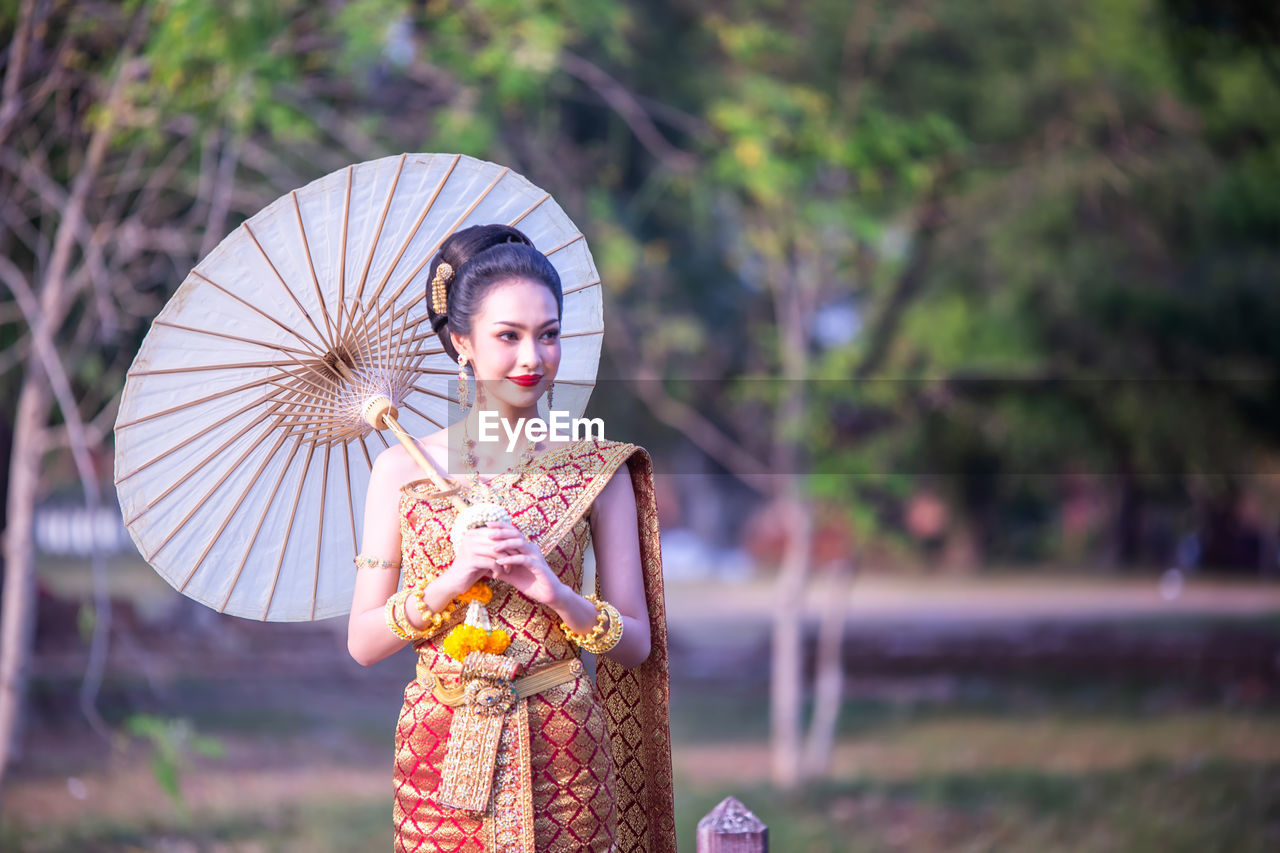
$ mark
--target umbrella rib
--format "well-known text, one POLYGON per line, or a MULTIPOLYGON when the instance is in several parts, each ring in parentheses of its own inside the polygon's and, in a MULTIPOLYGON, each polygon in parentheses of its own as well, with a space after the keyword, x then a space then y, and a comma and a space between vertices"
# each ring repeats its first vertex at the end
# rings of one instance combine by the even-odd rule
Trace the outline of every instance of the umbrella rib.
MULTIPOLYGON (((306 319, 308 323, 323 341, 325 337, 310 314, 298 299, 296 295, 281 275, 275 264, 260 243, 246 220, 241 226, 250 237, 258 251, 266 261, 282 287, 306 319)), ((333 342, 329 342, 330 347, 333 342)))
MULTIPOLYGON (((434 375, 449 376, 456 375, 456 371, 448 369, 435 368, 431 367, 418 367, 414 366, 413 372, 420 375, 434 375)), ((425 358, 428 353, 424 352, 420 355, 419 361, 425 358)))
POLYGON ((270 496, 245 550, 238 567, 232 578, 232 582, 223 600, 218 608, 218 612, 224 612, 227 605, 238 583, 250 555, 277 495, 280 486, 296 455, 302 444, 301 440, 295 442, 270 492, 270 496))
MULTIPOLYGON (((431 320, 426 313, 411 321, 408 318, 408 310, 394 310, 394 303, 386 303, 386 309, 379 309, 377 324, 378 336, 377 340, 381 342, 383 331, 388 331, 398 320, 402 323, 400 335, 390 334, 390 341, 400 341, 402 346, 404 332, 411 327, 416 328, 431 320)), ((427 337, 437 336, 437 332, 431 331, 422 335, 427 337)))
POLYGON ((251 310, 265 318, 309 347, 314 355, 318 356, 324 352, 323 347, 300 333, 295 329, 286 325, 273 315, 257 306, 196 270, 193 270, 191 274, 199 278, 211 286, 244 305, 251 310))
POLYGON ((250 362, 209 365, 199 365, 171 368, 162 368, 142 370, 130 370, 126 376, 166 375, 209 371, 214 370, 244 370, 260 368, 281 368, 289 365, 288 361, 268 361, 266 362, 250 362))
POLYGON ((280 344, 272 345, 262 341, 218 331, 193 327, 175 323, 157 318, 153 321, 152 326, 161 326, 198 334, 202 334, 245 343, 269 349, 287 351, 309 355, 313 354, 308 351, 280 344))
POLYGON ((191 569, 177 588, 179 592, 184 591, 187 586, 224 532, 249 493, 273 457, 288 437, 288 433, 281 433, 275 444, 269 451, 238 497, 232 510, 223 521, 191 569))
POLYGON ((548 257, 575 243, 584 239, 584 235, 581 233, 570 239, 550 250, 544 253, 548 257))
POLYGON ((551 194, 548 192, 541 198, 514 220, 509 223, 510 227, 515 227, 529 215, 551 197, 551 194))
MULTIPOLYGON (((444 371, 423 369, 421 365, 429 355, 437 351, 433 349, 424 351, 420 348, 415 348, 413 355, 407 358, 402 374, 404 384, 411 387, 416 375, 421 375, 425 373, 444 373, 444 371)), ((446 395, 436 395, 448 402, 457 402, 446 395)))
POLYGON ((343 463, 350 523, 353 547, 353 557, 357 555, 359 544, 356 536, 354 512, 354 501, 351 489, 351 469, 349 459, 349 444, 342 442, 343 463))
MULTIPOLYGON (((124 475, 115 481, 117 486, 123 482, 211 431, 257 406, 267 402, 272 399, 272 394, 267 394, 252 401, 234 412, 228 414, 196 433, 189 436, 181 442, 124 475)), ((263 413, 245 429, 250 428, 260 422, 267 417, 268 413, 263 413)))
MULTIPOLYGON (((335 383, 334 378, 322 372, 312 365, 302 362, 295 358, 290 353, 285 353, 300 367, 317 377, 332 387, 335 383)), ((295 375, 294 378, 302 378, 295 375)))
POLYGON ((370 328, 368 312, 362 312, 359 318, 360 322, 361 341, 365 348, 368 363, 372 368, 380 370, 382 366, 382 356, 380 344, 380 334, 375 338, 370 328))
POLYGON ((301 500, 303 489, 316 448, 316 442, 312 439, 303 467, 301 475, 298 479, 298 483, 289 517, 288 523, 284 528, 286 537, 278 558, 267 600, 261 619, 266 621, 278 582, 289 542, 287 530, 291 532, 301 500))
MULTIPOLYGON (((317 417, 310 413, 298 413, 294 410, 298 408, 326 411, 332 411, 332 404, 326 401, 318 403, 309 403, 298 401, 292 401, 287 404, 295 409, 288 410, 291 417, 295 414, 299 417, 317 417)), ((324 401, 321 397, 309 392, 307 393, 315 399, 324 401)), ((280 385, 281 389, 295 390, 293 389, 288 389, 288 386, 280 385)))
POLYGON ((400 159, 375 230, 366 262, 359 281, 359 288, 356 295, 357 304, 362 302, 364 290, 367 279, 386 218, 407 158, 407 154, 401 154, 400 159))
POLYGON ((347 240, 354 166, 347 166, 346 171, 346 179, 343 208, 338 271, 338 297, 336 327, 335 335, 337 340, 342 340, 342 323, 345 312, 345 275, 347 240))
POLYGON ((374 356, 370 346, 367 318, 367 313, 362 310, 356 313, 355 306, 363 307, 358 301, 353 301, 353 312, 351 317, 350 328, 355 331, 355 342, 359 348, 362 364, 374 362, 374 356))
POLYGON ((457 229, 510 171, 510 167, 504 167, 498 175, 490 184, 472 203, 437 242, 433 248, 404 281, 390 299, 392 303, 398 300, 405 289, 416 277, 438 251, 445 239, 454 233, 457 229))
MULTIPOLYGON (((207 464, 233 443, 270 416, 272 412, 268 411, 260 414, 253 420, 197 464, 193 466, 188 470, 195 470, 207 464)), ((183 476, 158 495, 152 499, 131 517, 125 521, 126 526, 132 525, 135 521, 162 501, 185 481, 187 477, 183 476)), ((149 465, 178 449, 193 439, 187 440, 146 464, 149 465)), ((134 475, 143 468, 139 468, 125 477, 134 475)), ((270 428, 264 436, 270 432, 270 428)))
POLYGON ((377 301, 394 272, 443 189, 451 177, 461 157, 460 153, 455 155, 444 176, 435 189, 392 262, 389 268, 372 297, 372 301, 377 301))
POLYGON ((369 454, 367 446, 365 442, 367 436, 360 436, 359 440, 359 444, 371 472, 373 465, 373 461, 369 454))
POLYGON ((423 316, 410 323, 407 312, 402 315, 401 329, 395 337, 395 358, 394 385, 398 388, 409 381, 409 373, 408 366, 413 360, 413 348, 410 341, 406 341, 406 333, 411 326, 416 330, 421 324, 423 316))
POLYGON ((320 493, 320 504, 318 516, 316 538, 316 560, 315 575, 313 581, 313 594, 311 614, 311 620, 315 621, 315 607, 318 596, 319 577, 322 551, 323 533, 325 514, 325 505, 328 488, 329 465, 332 447, 327 445, 324 451, 320 493))
MULTIPOLYGON (((222 475, 205 493, 199 500, 195 501, 188 512, 157 546, 146 556, 147 562, 151 562, 155 555, 164 549, 227 479, 259 445, 259 442, 250 442, 241 455, 225 469, 222 475)), ((171 486, 162 494, 156 498, 148 508, 163 499, 180 485, 187 481, 188 477, 184 477, 171 486)), ((201 467, 213 457, 209 457, 196 468, 201 467)), ((126 523, 131 524, 141 513, 126 523)))
POLYGON ((416 385, 409 385, 410 389, 451 403, 456 403, 457 401, 446 394, 444 395, 430 389, 416 385))
POLYGON ((407 402, 402 401, 401 406, 417 415, 434 426, 442 428, 445 425, 436 421, 407 402))
MULTIPOLYGON (((282 425, 291 430, 307 427, 306 432, 319 432, 325 429, 340 431, 340 427, 334 424, 335 418, 332 405, 328 406, 329 412, 324 413, 325 406, 305 403, 297 400, 282 401, 275 398, 272 411, 280 417, 282 425), (302 408, 322 410, 318 413, 301 411, 302 408)), ((323 400, 308 389, 287 389, 287 385, 281 388, 310 396, 314 399, 323 400)))
POLYGON ((562 290, 562 296, 566 296, 570 294, 575 293, 590 287, 599 285, 601 281, 598 277, 595 280, 578 285, 566 290, 562 290))
MULTIPOLYGON (((429 339, 434 337, 438 338, 438 334, 433 331, 432 331, 414 335, 405 342, 410 344, 429 339)), ((442 347, 440 351, 443 351, 442 347)))
POLYGON ((149 413, 138 417, 131 421, 117 423, 115 429, 118 431, 124 428, 134 426, 150 420, 191 408, 221 397, 236 394, 251 388, 279 381, 272 377, 255 380, 233 388, 213 393, 198 399, 180 404, 161 411, 149 413))
POLYGON ((309 272, 313 282, 315 293, 323 315, 326 330, 329 334, 330 349, 336 344, 337 339, 333 326, 333 322, 329 314, 326 301, 321 289, 316 272, 307 234, 300 207, 296 190, 290 192, 293 203, 309 272))
MULTIPOLYGON (((373 340, 374 350, 377 355, 377 365, 380 373, 384 373, 388 366, 388 358, 387 347, 383 344, 384 339, 383 335, 384 329, 381 324, 374 325, 375 335, 373 340)), ((375 300, 374 307, 374 317, 380 316, 382 311, 381 304, 375 300)), ((387 336, 387 343, 390 343, 391 328, 385 329, 387 336)))

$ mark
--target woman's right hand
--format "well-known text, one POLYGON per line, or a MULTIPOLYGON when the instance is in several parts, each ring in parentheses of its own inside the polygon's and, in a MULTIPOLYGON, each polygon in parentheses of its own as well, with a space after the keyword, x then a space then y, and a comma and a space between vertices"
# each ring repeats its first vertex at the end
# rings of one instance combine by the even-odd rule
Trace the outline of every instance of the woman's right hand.
POLYGON ((470 589, 476 582, 493 578, 496 574, 498 566, 497 559, 500 555, 496 548, 494 538, 497 531, 487 526, 468 530, 455 547, 455 556, 451 566, 438 578, 448 584, 447 588, 455 598, 470 589))

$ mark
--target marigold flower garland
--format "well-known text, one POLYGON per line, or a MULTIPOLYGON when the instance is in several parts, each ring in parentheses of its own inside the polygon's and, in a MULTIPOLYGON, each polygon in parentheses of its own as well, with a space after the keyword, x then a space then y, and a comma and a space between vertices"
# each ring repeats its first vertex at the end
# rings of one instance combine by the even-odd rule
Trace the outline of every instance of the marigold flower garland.
POLYGON ((494 593, 486 581, 479 581, 457 598, 458 602, 469 604, 465 622, 454 627, 440 645, 444 652, 460 662, 472 651, 480 651, 492 654, 502 654, 510 646, 511 640, 505 629, 492 629, 486 606, 494 593))

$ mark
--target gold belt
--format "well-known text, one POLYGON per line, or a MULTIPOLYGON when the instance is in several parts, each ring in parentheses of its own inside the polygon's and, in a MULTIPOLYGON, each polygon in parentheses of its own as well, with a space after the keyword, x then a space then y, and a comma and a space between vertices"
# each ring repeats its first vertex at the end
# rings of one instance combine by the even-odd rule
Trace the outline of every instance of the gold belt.
MULTIPOLYGON (((550 664, 519 678, 513 679, 509 684, 509 701, 513 703, 579 677, 586 672, 580 659, 572 658, 550 664)), ((459 707, 468 701, 466 682, 451 687, 444 684, 437 673, 433 672, 420 658, 417 665, 418 680, 430 689, 437 700, 452 707, 459 707)), ((476 698, 488 705, 494 700, 487 697, 487 691, 482 691, 476 698)))

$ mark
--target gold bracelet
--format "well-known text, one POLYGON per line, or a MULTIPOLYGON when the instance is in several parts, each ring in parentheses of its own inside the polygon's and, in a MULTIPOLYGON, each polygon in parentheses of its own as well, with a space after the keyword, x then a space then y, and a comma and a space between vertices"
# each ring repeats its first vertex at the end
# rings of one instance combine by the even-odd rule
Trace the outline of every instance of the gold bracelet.
MULTIPOLYGON (((425 605, 425 594, 428 583, 422 583, 412 589, 410 597, 417 601, 419 609, 426 624, 422 630, 428 632, 425 636, 438 631, 444 623, 452 616, 458 604, 457 600, 451 601, 441 612, 434 612, 425 605)), ((407 599, 405 617, 408 622, 407 606, 407 599)))
POLYGON ((593 641, 601 636, 605 632, 608 616, 604 603, 593 594, 583 596, 594 605, 597 611, 597 619, 591 631, 584 635, 574 631, 562 620, 560 624, 560 628, 570 642, 576 645, 580 646, 593 641))
POLYGON ((605 607, 609 614, 609 629, 595 647, 586 649, 598 655, 604 654, 616 647, 623 635, 624 625, 622 616, 615 606, 606 602, 605 607))
POLYGON ((389 597, 384 607, 384 615, 387 626, 393 635, 402 640, 414 641, 426 638, 434 634, 453 611, 453 604, 443 612, 437 614, 423 608, 423 617, 427 624, 421 629, 414 627, 409 620, 407 611, 409 598, 415 592, 410 587, 395 593, 389 597))
POLYGON ((407 599, 408 590, 402 590, 390 595, 384 606, 384 614, 386 625, 393 635, 402 640, 410 640, 413 638, 404 630, 396 609, 407 599))
POLYGON ((401 566, 400 562, 395 562, 359 554, 354 558, 354 562, 357 568, 382 568, 399 569, 401 566))
POLYGON ((427 584, 423 583, 417 586, 405 589, 396 594, 397 606, 391 612, 391 617, 399 630, 393 629, 393 633, 398 637, 414 641, 427 638, 435 634, 454 613, 458 602, 452 602, 439 612, 433 611, 425 605, 425 591, 427 584), (409 619, 408 608, 411 599, 416 600, 425 625, 421 628, 416 628, 409 619))
POLYGON ((583 596, 594 604, 598 613, 596 623, 590 632, 584 635, 574 631, 564 622, 560 622, 560 628, 570 642, 586 651, 596 654, 603 654, 615 647, 622 637, 623 625, 621 614, 614 606, 592 594, 583 596))

